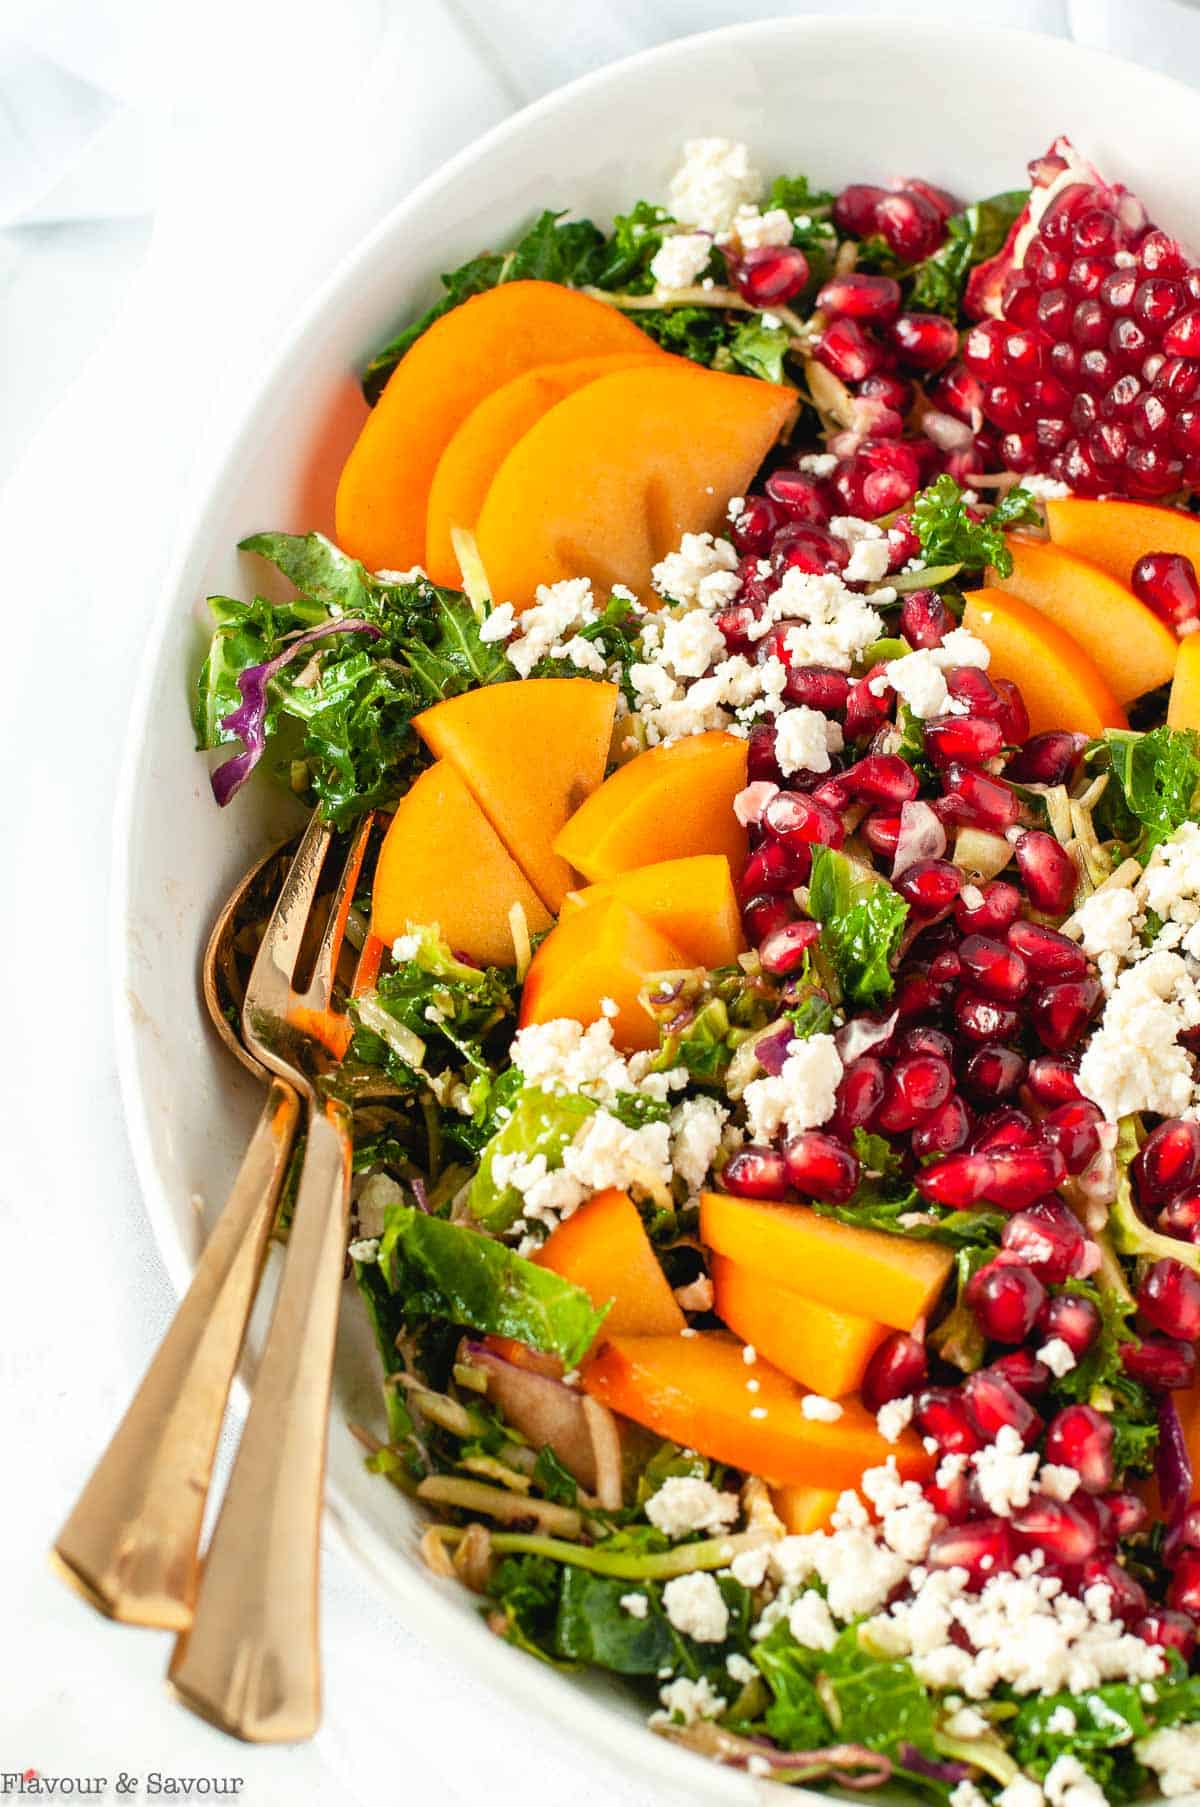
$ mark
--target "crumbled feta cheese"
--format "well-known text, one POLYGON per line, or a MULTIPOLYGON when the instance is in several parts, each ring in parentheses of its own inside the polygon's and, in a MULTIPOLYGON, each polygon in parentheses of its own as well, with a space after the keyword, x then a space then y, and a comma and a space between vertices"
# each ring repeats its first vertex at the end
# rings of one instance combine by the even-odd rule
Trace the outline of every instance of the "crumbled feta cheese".
POLYGON ((694 1680, 687 1677, 679 1677, 660 1688, 659 1697, 664 1712, 652 1716, 651 1723, 677 1723, 691 1725, 703 1720, 718 1718, 725 1710, 727 1701, 717 1693, 706 1676, 694 1680))
POLYGON ((1076 1717, 1070 1708, 1064 1705, 1060 1705, 1052 1713, 1046 1723, 1047 1732, 1059 1735, 1071 1735, 1076 1731, 1077 1725, 1076 1717))
POLYGON ((743 204, 737 210, 732 225, 733 233, 744 249, 754 249, 771 246, 789 245, 793 235, 793 221, 785 209, 777 207, 762 214, 757 207, 743 204))
POLYGON ((632 1617, 639 1620, 643 1620, 647 1617, 649 1606, 648 1596, 643 1592, 632 1592, 621 1596, 619 1602, 621 1608, 632 1617))
POLYGON ((764 190, 763 177, 751 166, 749 150, 745 144, 714 136, 688 140, 683 147, 683 162, 672 177, 667 195, 673 216, 685 224, 719 234, 730 232, 740 209, 758 202, 764 190))
POLYGON ((821 773, 831 771, 831 754, 842 751, 844 741, 840 724, 816 709, 803 705, 784 710, 775 720, 775 758, 783 774, 789 776, 800 770, 821 773))
POLYGON ((1028 1505, 1033 1492, 1039 1460, 1037 1452, 1025 1452, 1020 1434, 1012 1426, 1001 1426, 993 1443, 982 1448, 974 1457, 975 1476, 980 1493, 991 1512, 1003 1518, 1028 1505))
POLYGON ((944 709, 949 693, 943 671, 933 649, 920 649, 889 661, 883 675, 887 684, 895 690, 916 717, 923 720, 939 714, 944 709))
POLYGON ((1162 1794, 1168 1798, 1188 1796, 1200 1789, 1200 1724, 1193 1723, 1159 1729, 1133 1746, 1138 1760, 1157 1773, 1162 1794))
POLYGON ((667 292, 692 287, 709 262, 713 249, 712 236, 706 232, 693 233, 679 232, 666 236, 650 265, 650 272, 658 289, 667 292))
POLYGON ((673 1288, 673 1295, 682 1309, 689 1312, 704 1312, 712 1309, 714 1301, 714 1291, 712 1283, 707 1275, 700 1275, 690 1283, 673 1288))
POLYGON ((880 583, 888 574, 890 559, 890 550, 885 539, 860 541, 855 545, 843 573, 845 581, 872 584, 880 583))
POLYGON ((713 1098, 705 1096, 685 1100, 675 1107, 670 1120, 671 1144, 671 1161, 675 1174, 683 1179, 691 1196, 700 1192, 721 1144, 722 1134, 729 1115, 728 1111, 713 1098))
POLYGON ((1077 1490, 1080 1484, 1080 1476, 1077 1470, 1065 1464, 1043 1464, 1038 1475, 1038 1490, 1049 1497, 1061 1501, 1068 1501, 1077 1490))
POLYGON ((837 1422, 843 1415, 843 1407, 837 1402, 817 1393, 809 1393, 802 1396, 801 1409, 804 1418, 818 1422, 837 1422))
POLYGON ((718 1584, 712 1574, 700 1570, 670 1579, 663 1588, 663 1605, 669 1620, 675 1629, 701 1643, 721 1643, 728 1634, 729 1611, 718 1584))
POLYGON ((1046 1798, 1051 1807, 1108 1807, 1107 1796, 1091 1777, 1078 1759, 1068 1754, 1058 1757, 1046 1775, 1043 1786, 1046 1798))
POLYGON ((996 1797, 996 1807, 1044 1807, 1045 1798, 1041 1786, 1025 1775, 1017 1775, 996 1797))
POLYGON ((535 594, 535 603, 520 615, 519 632, 507 647, 506 657, 522 677, 528 677, 534 666, 546 657, 565 657, 568 637, 598 618, 589 578, 564 579, 552 585, 538 585, 535 594))
POLYGON ((379 1238, 361 1238, 350 1244, 348 1250, 351 1259, 362 1265, 369 1265, 377 1262, 380 1244, 379 1238))
POLYGON ((1132 891, 1124 887, 1110 887, 1095 892, 1085 899, 1075 912, 1074 919, 1085 952, 1095 960, 1107 952, 1115 955, 1120 962, 1126 960, 1138 942, 1134 923, 1140 912, 1139 903, 1132 891))
POLYGON ((639 1092, 662 1099, 686 1082, 686 1074, 679 1069, 667 1074, 637 1074, 637 1055, 627 1061, 614 1047, 611 1013, 604 1009, 602 1019, 586 1027, 574 1019, 558 1018, 519 1030, 511 1046, 511 1059, 529 1084, 553 1094, 580 1092, 600 1103, 612 1102, 620 1093, 639 1092))
POLYGON ((421 937, 419 933, 406 933, 395 940, 392 945, 392 959, 398 965, 406 963, 416 958, 421 945, 421 937))
POLYGON ((677 678, 701 677, 726 650, 724 637, 709 615, 700 609, 694 609, 681 617, 668 619, 663 627, 661 661, 672 669, 677 678))
POLYGON ((1055 1376, 1061 1379, 1077 1365, 1075 1354, 1063 1338, 1055 1337, 1050 1339, 1036 1351, 1037 1358, 1047 1366, 1055 1376))
POLYGON ((789 1628, 797 1642, 806 1648, 820 1650, 831 1650, 837 1639, 837 1630, 829 1607, 824 1597, 814 1589, 806 1589, 791 1606, 787 1614, 789 1628))
MULTIPOLYGON (((1040 500, 1063 498, 1072 495, 1069 486, 1059 480, 1034 472, 1021 475, 1020 486, 1040 500)), ((1010 1807, 1007 1802, 1004 1807, 1010 1807)))
POLYGON ((769 1552, 765 1545, 759 1548, 740 1551, 730 1564, 730 1572, 736 1581, 751 1590, 761 1587, 766 1576, 769 1562, 769 1552))
POLYGON ((798 469, 820 478, 828 478, 836 470, 839 460, 835 454, 827 453, 810 453, 802 456, 798 461, 798 469))
POLYGON ((1198 1016, 1196 987, 1182 958, 1170 952, 1153 952, 1119 976, 1100 1022, 1081 1059, 1077 1083, 1083 1095, 1099 1105, 1111 1122, 1134 1112, 1149 1111, 1168 1117, 1182 1114, 1191 1100, 1193 1088, 1193 1059, 1176 1038, 1198 1016))
POLYGON ((946 668, 968 666, 986 669, 990 663, 990 650, 984 642, 967 630, 959 627, 947 633, 937 651, 940 661, 946 668))
POLYGON ((906 1396, 885 1402, 876 1415, 876 1423, 880 1434, 888 1443, 896 1443, 912 1420, 916 1403, 912 1396, 906 1396))
POLYGON ((509 639, 515 630, 516 618, 512 603, 503 603, 492 610, 479 628, 479 638, 485 643, 492 643, 509 639))
POLYGON ((951 1736, 966 1739, 974 1739, 986 1735, 990 1728, 990 1720, 975 1707, 963 1706, 951 1713, 944 1722, 943 1730, 951 1736))
POLYGON ((717 1491, 708 1481, 692 1476, 672 1476, 646 1501, 645 1513, 650 1523, 670 1538, 677 1539, 695 1532, 718 1532, 732 1526, 738 1519, 740 1508, 737 1494, 717 1491))
POLYGON ((651 581, 656 591, 678 603, 689 606, 722 607, 736 588, 737 554, 732 545, 708 532, 684 534, 678 549, 668 555, 652 568, 651 581), (723 580, 714 587, 713 579, 723 580))
POLYGON ((990 1807, 986 1797, 970 1780, 964 1780, 956 1784, 949 1796, 950 1807, 990 1807))
POLYGON ((749 1081, 743 1095, 752 1139, 758 1142, 771 1142, 783 1128, 790 1136, 824 1124, 834 1112, 837 1088, 842 1074, 842 1064, 832 1034, 816 1034, 805 1040, 790 1043, 780 1074, 749 1081))

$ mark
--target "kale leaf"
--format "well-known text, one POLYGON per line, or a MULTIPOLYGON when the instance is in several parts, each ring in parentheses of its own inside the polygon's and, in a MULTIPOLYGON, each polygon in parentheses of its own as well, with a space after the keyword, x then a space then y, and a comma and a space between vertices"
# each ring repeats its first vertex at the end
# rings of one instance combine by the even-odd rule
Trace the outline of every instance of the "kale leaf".
POLYGON ((568 1368, 576 1367, 594 1340, 606 1312, 596 1310, 584 1290, 538 1266, 482 1232, 422 1213, 409 1205, 389 1205, 377 1261, 387 1285, 400 1301, 407 1319, 436 1319, 478 1332, 508 1336, 561 1359, 568 1368))
POLYGON ((527 1162, 541 1155, 551 1171, 561 1165, 563 1152, 585 1120, 598 1109, 594 1101, 580 1094, 550 1094, 533 1085, 521 1088, 507 1117, 484 1150, 468 1195, 468 1207, 474 1217, 492 1231, 504 1231, 521 1215, 522 1196, 506 1177, 499 1179, 500 1164, 515 1155, 527 1162))
POLYGON ((729 343, 729 355, 735 365, 752 375, 777 384, 785 381, 784 362, 789 346, 789 335, 782 326, 771 327, 765 324, 762 316, 752 316, 745 324, 737 329, 729 343))
POLYGON ((1132 853, 1144 862, 1159 843, 1169 838, 1183 822, 1194 818, 1200 786, 1200 734, 1191 729, 1179 730, 1162 726, 1145 733, 1112 729, 1090 744, 1084 757, 1093 771, 1110 773, 1110 782, 1094 813, 1098 826, 1129 846, 1132 853))
POLYGON ((890 996, 894 985, 889 961, 897 953, 908 914, 908 906, 887 881, 854 864, 842 854, 822 845, 814 848, 808 899, 808 914, 822 925, 821 944, 841 984, 845 996, 853 1002, 871 1006, 890 996))
POLYGON ((754 1645, 752 1659, 763 1674, 773 1697, 765 1715, 766 1730, 786 1750, 820 1749, 834 1740, 834 1730, 816 1687, 819 1654, 799 1644, 784 1621, 780 1621, 767 1636, 754 1645))
POLYGON ((957 316, 968 274, 973 267, 998 253, 1011 226, 1028 201, 1028 190, 1006 191, 975 203, 947 220, 947 236, 937 251, 914 268, 908 306, 944 314, 953 319, 957 316))
POLYGON ((766 1679, 774 1697, 764 1719, 769 1733, 787 1749, 816 1749, 832 1741, 863 1744, 891 1755, 907 1744, 930 1756, 935 1751, 933 1706, 929 1694, 907 1662, 876 1656, 860 1642, 857 1627, 847 1627, 827 1653, 800 1646, 784 1620, 753 1648, 753 1659, 766 1679))
POLYGON ((1003 538, 1004 529, 1039 519, 1036 498, 1019 486, 1012 488, 983 521, 975 522, 969 516, 961 487, 945 472, 917 496, 911 511, 911 521, 919 537, 925 558, 930 565, 958 564, 971 571, 993 566, 1001 577, 1012 572, 1012 560, 1003 538))

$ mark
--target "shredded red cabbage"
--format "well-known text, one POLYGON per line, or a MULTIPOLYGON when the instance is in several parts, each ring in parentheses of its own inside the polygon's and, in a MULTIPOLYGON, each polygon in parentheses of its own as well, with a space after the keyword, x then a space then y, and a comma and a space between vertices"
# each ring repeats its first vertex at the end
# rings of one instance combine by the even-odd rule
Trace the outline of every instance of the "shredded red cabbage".
POLYGON ((913 1743, 903 1743, 896 1748, 896 1760, 906 1771, 950 1784, 954 1784, 971 1779, 977 1773, 971 1766, 960 1762, 935 1760, 925 1757, 913 1743))
POLYGON ((360 618, 328 622, 298 635, 272 660, 247 667, 238 675, 237 683, 242 703, 222 719, 221 727, 243 740, 243 751, 225 761, 211 773, 210 780, 216 803, 225 807, 245 782, 264 752, 266 743, 267 688, 272 678, 302 650, 313 642, 337 633, 363 633, 377 639, 382 637, 382 629, 360 618))

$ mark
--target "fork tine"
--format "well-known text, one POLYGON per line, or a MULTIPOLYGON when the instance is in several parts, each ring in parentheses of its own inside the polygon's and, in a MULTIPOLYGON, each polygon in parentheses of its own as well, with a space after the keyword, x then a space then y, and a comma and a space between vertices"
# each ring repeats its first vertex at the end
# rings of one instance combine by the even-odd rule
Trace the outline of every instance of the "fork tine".
POLYGON ((328 1009, 332 997, 334 975, 341 950, 347 921, 365 854, 373 822, 373 812, 367 812, 358 824, 339 877, 309 983, 301 1001, 311 1008, 328 1009))
POLYGON ((314 811, 284 880, 279 896, 268 920, 246 987, 246 1003, 263 996, 265 992, 275 993, 280 981, 288 987, 296 966, 332 833, 318 811, 314 811))

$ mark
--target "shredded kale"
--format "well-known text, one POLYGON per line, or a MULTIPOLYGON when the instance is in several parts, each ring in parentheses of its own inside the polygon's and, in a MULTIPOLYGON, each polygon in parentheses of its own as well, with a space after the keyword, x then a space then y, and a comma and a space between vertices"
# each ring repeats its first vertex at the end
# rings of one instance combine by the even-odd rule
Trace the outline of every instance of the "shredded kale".
POLYGON ((891 996, 894 982, 890 963, 898 951, 909 907, 887 881, 854 865, 842 854, 822 845, 813 849, 808 901, 809 915, 822 925, 821 943, 848 1000, 870 1007, 891 996))
POLYGON ((1164 725, 1145 733, 1112 729, 1088 746, 1084 758, 1095 772, 1108 772, 1111 780, 1093 813, 1099 828, 1126 844, 1135 856, 1145 862, 1156 845, 1170 837, 1184 822, 1195 817, 1200 787, 1200 734, 1191 729, 1177 730, 1164 725))
POLYGON ((774 1699, 765 1714, 766 1729, 785 1749, 818 1749, 836 1736, 837 1742, 860 1743, 893 1756, 903 1745, 910 1745, 930 1757, 935 1751, 933 1705, 928 1692, 907 1662, 877 1657, 861 1643, 856 1627, 844 1629, 831 1650, 823 1652, 799 1645, 784 1620, 753 1648, 753 1659, 767 1680, 774 1699))
POLYGON ((975 522, 969 516, 962 489, 947 472, 918 495, 911 509, 911 519, 929 565, 958 564, 971 571, 992 567, 1003 577, 1012 572, 1012 560, 1003 538, 1004 530, 1039 518, 1036 499, 1019 485, 1010 490, 983 521, 975 522))
POLYGON ((782 327, 767 326, 761 316, 754 316, 736 330, 729 344, 729 354, 733 364, 749 374, 777 384, 785 381, 784 362, 789 346, 789 333, 782 327))
POLYGON ((947 236, 936 252, 914 268, 907 306, 944 314, 953 320, 958 314, 969 270, 999 252, 1011 226, 1028 201, 1028 190, 1003 192, 973 204, 947 221, 947 236))
POLYGON ((468 1207, 474 1217, 492 1231, 504 1231, 522 1213, 523 1197, 506 1177, 499 1178, 508 1159, 515 1155, 527 1162, 541 1155, 550 1171, 561 1166, 563 1153, 585 1120, 596 1112, 596 1102, 580 1094, 549 1094, 534 1086, 526 1086, 518 1093, 508 1116, 484 1149, 468 1195, 468 1207))

